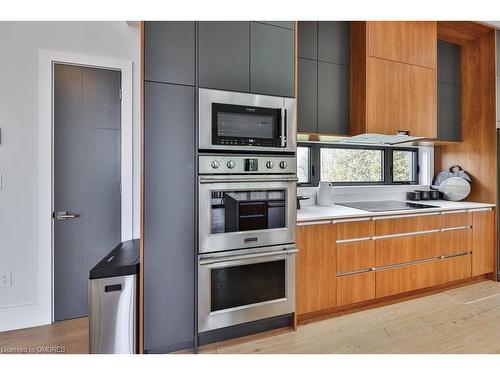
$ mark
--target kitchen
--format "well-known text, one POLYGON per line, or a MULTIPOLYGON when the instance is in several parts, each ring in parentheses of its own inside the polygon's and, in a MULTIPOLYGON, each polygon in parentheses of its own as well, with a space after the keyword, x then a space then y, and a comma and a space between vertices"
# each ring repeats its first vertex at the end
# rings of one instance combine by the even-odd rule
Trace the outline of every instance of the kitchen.
POLYGON ((144 299, 143 350, 148 353, 200 350, 226 341, 285 327, 296 328, 310 322, 419 296, 481 281, 497 279, 496 250, 496 174, 495 93, 495 30, 484 24, 469 22, 324 21, 284 22, 145 22, 143 26, 144 54, 145 201, 142 256, 144 299), (175 282, 189 287, 181 293, 164 289, 175 282), (180 193, 196 197, 192 203, 177 200, 180 193), (158 264, 173 264, 167 273, 158 264), (182 140, 194 139, 188 149, 182 140), (164 198, 165 189, 174 193, 164 198))
MULTIPOLYGON (((129 145, 127 127, 106 129, 113 137, 112 162, 123 167, 112 172, 118 199, 130 201, 119 207, 123 232, 116 223, 113 246, 76 260, 79 268, 65 270, 85 279, 78 289, 57 280, 58 254, 63 253, 55 229, 93 221, 106 230, 104 218, 51 205, 51 225, 39 228, 40 241, 48 238, 51 259, 40 258, 47 267, 37 270, 52 294, 45 300, 50 317, 24 324, 1 322, 0 347, 4 353, 29 353, 32 346, 57 352, 100 354, 171 354, 338 354, 497 353, 500 279, 497 208, 500 75, 500 23, 469 20, 369 20, 322 19, 316 17, 276 17, 277 21, 248 16, 235 20, 126 21, 126 33, 137 33, 137 61, 110 69, 122 73, 118 98, 122 110, 134 100, 134 132, 129 145), (68 301, 77 298, 81 312, 59 317, 56 288, 68 301), (123 182, 129 156, 134 178, 133 189, 123 182)), ((20 272, 1 270, 0 281, 15 288, 20 272)), ((64 100, 74 94, 53 83, 54 97, 69 106, 64 100)), ((10 146, 8 127, 0 149, 10 146)), ((54 126, 63 116, 51 111, 54 126)), ((52 161, 63 160, 53 146, 52 161)), ((98 168, 89 180, 100 178, 98 168)), ((98 102, 95 112, 105 112, 98 102)), ((78 70, 87 64, 74 64, 78 70)))

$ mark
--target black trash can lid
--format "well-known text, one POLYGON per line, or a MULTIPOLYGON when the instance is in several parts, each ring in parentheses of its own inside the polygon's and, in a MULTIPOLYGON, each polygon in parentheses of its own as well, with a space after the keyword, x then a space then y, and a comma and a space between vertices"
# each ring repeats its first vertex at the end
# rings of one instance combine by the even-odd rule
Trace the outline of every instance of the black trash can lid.
POLYGON ((139 239, 136 239, 123 242, 118 245, 96 265, 90 270, 89 279, 95 279, 129 275, 137 274, 139 269, 139 239))

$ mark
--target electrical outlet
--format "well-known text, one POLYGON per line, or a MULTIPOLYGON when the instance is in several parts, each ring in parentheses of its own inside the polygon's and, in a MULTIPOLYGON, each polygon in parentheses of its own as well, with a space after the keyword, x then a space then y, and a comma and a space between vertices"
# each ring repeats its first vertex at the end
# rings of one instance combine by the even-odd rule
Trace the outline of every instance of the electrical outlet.
POLYGON ((1 272, 0 275, 0 287, 8 287, 12 286, 12 272, 10 269, 9 271, 1 272))

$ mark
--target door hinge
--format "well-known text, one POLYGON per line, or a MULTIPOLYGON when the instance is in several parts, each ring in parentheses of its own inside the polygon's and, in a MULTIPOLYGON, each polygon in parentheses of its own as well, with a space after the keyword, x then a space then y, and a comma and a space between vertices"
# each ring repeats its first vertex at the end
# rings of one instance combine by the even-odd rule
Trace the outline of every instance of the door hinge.
POLYGON ((122 100, 123 96, 123 92, 121 88, 119 91, 119 99, 122 100))

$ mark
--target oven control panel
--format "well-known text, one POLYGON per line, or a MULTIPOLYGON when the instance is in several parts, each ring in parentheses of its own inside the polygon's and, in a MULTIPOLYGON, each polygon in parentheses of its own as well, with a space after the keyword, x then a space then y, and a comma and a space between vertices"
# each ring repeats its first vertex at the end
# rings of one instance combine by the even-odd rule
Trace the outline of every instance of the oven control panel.
POLYGON ((293 156, 257 156, 225 155, 199 155, 199 174, 296 174, 296 158, 293 156))

